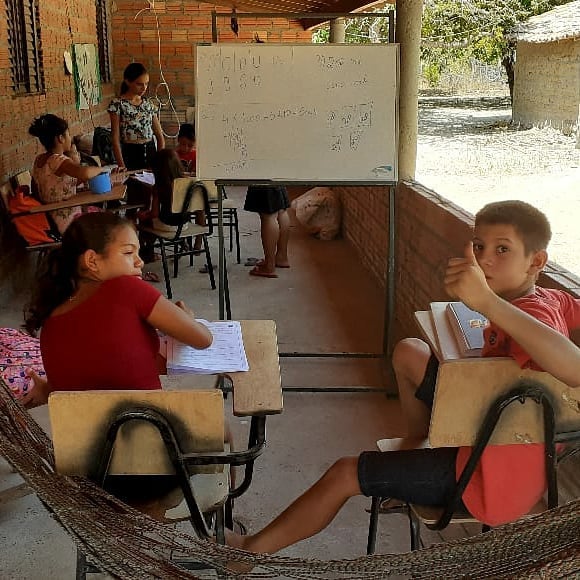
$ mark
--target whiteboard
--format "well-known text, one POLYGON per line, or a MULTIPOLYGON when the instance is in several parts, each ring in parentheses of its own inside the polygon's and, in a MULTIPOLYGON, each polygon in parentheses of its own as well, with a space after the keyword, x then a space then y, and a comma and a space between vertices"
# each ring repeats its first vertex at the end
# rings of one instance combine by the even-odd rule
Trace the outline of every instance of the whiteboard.
POLYGON ((397 181, 398 124, 398 45, 311 44, 307 45, 239 44, 216 44, 197 47, 196 102, 197 174, 206 179, 307 181, 312 182, 347 181, 397 181))

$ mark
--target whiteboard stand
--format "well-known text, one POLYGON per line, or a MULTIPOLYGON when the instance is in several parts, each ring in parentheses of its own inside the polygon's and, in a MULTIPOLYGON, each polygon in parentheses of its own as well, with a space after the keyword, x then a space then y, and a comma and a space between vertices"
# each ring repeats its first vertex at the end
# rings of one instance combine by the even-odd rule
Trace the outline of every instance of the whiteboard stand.
MULTIPOLYGON (((279 352, 279 358, 339 358, 382 359, 387 357, 389 361, 393 346, 392 343, 394 322, 395 300, 395 189, 396 183, 391 181, 380 183, 348 182, 330 182, 316 183, 317 186, 388 186, 389 204, 388 226, 389 230, 389 243, 387 261, 386 298, 386 306, 383 324, 383 338, 380 352, 373 353, 361 352, 330 352, 326 353, 294 352, 279 352)), ((231 320, 232 318, 226 260, 223 220, 223 200, 226 186, 271 185, 298 186, 313 184, 304 182, 286 182, 267 180, 215 180, 218 191, 218 274, 219 320, 231 320)), ((287 387, 282 390, 297 392, 382 392, 390 394, 388 390, 371 387, 287 387)), ((229 389, 225 385, 221 387, 225 392, 229 389)))
MULTIPOLYGON (((335 44, 219 44, 197 46, 196 57, 196 128, 198 135, 197 174, 214 181, 218 187, 219 285, 219 318, 231 317, 231 309, 226 301, 228 280, 225 264, 222 200, 225 186, 254 184, 275 185, 388 186, 390 199, 387 295, 382 345, 374 353, 280 353, 282 357, 384 358, 390 351, 394 305, 394 187, 397 183, 398 134, 399 45, 395 44, 365 45, 335 44)), ((354 390, 381 390, 362 387, 354 390)))

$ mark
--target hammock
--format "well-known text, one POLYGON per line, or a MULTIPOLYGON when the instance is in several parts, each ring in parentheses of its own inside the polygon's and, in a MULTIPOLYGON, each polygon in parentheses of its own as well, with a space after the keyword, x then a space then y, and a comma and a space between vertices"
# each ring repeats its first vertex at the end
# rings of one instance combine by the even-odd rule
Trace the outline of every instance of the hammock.
POLYGON ((62 476, 55 472, 51 441, 0 379, 0 452, 22 476, 56 520, 67 532, 90 561, 116 578, 141 580, 151 578, 183 579, 197 578, 195 573, 179 567, 173 560, 198 561, 221 572, 222 577, 373 580, 393 575, 417 578, 459 578, 467 576, 481 578, 563 578, 580 574, 580 499, 534 517, 500 527, 482 535, 437 545, 411 553, 365 556, 350 560, 333 560, 327 561, 254 554, 206 541, 155 520, 124 504, 85 478, 62 476), (233 561, 254 566, 253 572, 244 574, 229 572, 225 566, 233 561))

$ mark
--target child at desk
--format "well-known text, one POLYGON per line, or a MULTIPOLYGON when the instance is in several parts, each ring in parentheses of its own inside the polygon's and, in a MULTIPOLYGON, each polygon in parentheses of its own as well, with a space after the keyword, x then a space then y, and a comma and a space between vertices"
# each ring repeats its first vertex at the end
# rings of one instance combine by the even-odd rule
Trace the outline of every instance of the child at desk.
MULTIPOLYGON (((46 114, 34 120, 29 129, 30 134, 37 137, 47 151, 36 157, 32 170, 32 177, 41 201, 45 203, 50 203, 68 200, 77 194, 77 181, 85 181, 105 171, 102 167, 86 167, 80 165, 80 156, 72 142, 67 121, 53 114, 46 114)), ((49 212, 60 233, 64 232, 72 221, 81 214, 81 207, 75 206, 49 212)))
POLYGON ((184 123, 180 125, 177 140, 177 146, 175 150, 182 164, 185 172, 196 175, 196 146, 195 129, 193 125, 188 123, 184 123))
POLYGON ((464 257, 450 258, 446 272, 445 281, 446 292, 453 298, 460 300, 492 321, 528 352, 534 361, 555 377, 568 385, 580 386, 580 349, 568 338, 497 295, 488 285, 485 274, 478 264, 473 252, 473 247, 470 242, 466 248, 464 257))
MULTIPOLYGON (((172 192, 174 179, 185 176, 184 171, 180 160, 175 150, 169 149, 160 149, 152 158, 152 168, 155 179, 155 185, 153 195, 151 212, 142 212, 139 217, 152 220, 153 227, 160 229, 174 228, 180 225, 182 221, 181 213, 172 213, 172 192)), ((195 223, 202 226, 206 226, 206 216, 204 211, 196 211, 195 216, 195 223)), ((201 236, 196 236, 193 250, 201 252, 202 244, 201 236)))
MULTIPOLYGON (((244 537, 231 535, 228 543, 250 551, 271 553, 317 533, 329 524, 348 498, 357 495, 389 497, 424 505, 445 505, 453 493, 456 481, 471 453, 471 447, 461 448, 414 449, 389 452, 364 452, 358 457, 345 457, 339 460, 309 489, 269 525, 255 535, 244 537)), ((547 260, 546 248, 551 235, 549 223, 543 214, 528 204, 516 201, 490 203, 477 214, 472 251, 465 260, 471 264, 476 260, 493 292, 567 336, 568 329, 580 327, 580 301, 560 291, 537 288, 535 282, 547 260)), ((463 502, 471 514, 484 523, 495 525, 514 520, 528 512, 541 498, 546 488, 543 444, 488 446, 463 496, 463 502)), ((400 389, 419 390, 417 404, 428 406, 436 364, 429 365, 429 349, 419 348, 417 342, 407 339, 398 345, 393 359, 400 389)), ((486 356, 512 356, 522 365, 538 368, 521 347, 493 323, 486 333, 486 356)), ((454 274, 448 274, 448 287, 459 286, 458 277, 467 275, 458 266, 454 274)), ((403 404, 409 406, 409 400, 402 399, 403 404)))
POLYGON ((27 310, 26 329, 33 334, 42 327, 40 347, 48 383, 32 373, 36 386, 23 401, 28 407, 46 403, 50 392, 58 390, 119 389, 160 389, 158 358, 159 342, 156 329, 194 348, 206 348, 212 343, 212 336, 208 329, 194 319, 191 312, 181 303, 173 304, 158 291, 141 279, 143 262, 139 256, 139 244, 133 224, 113 213, 104 212, 83 215, 74 221, 65 232, 61 247, 50 254, 46 271, 39 278, 33 299, 27 310))

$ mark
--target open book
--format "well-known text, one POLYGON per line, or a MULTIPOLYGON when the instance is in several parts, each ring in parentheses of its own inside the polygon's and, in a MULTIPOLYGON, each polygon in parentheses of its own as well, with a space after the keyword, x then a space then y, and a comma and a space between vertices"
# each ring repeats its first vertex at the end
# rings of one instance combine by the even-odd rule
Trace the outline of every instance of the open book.
POLYGON ((249 367, 243 343, 241 327, 239 321, 230 321, 208 322, 204 320, 198 320, 207 326, 212 333, 213 339, 212 345, 206 349, 196 349, 167 336, 167 375, 188 373, 207 374, 215 374, 225 372, 249 371, 249 367))
MULTIPOLYGON (((421 311, 415 312, 415 317, 424 338, 428 343, 434 353, 440 361, 454 360, 464 358, 467 356, 481 356, 481 350, 477 351, 472 351, 470 355, 465 354, 465 349, 460 346, 456 337, 448 311, 449 302, 431 302, 429 311, 421 311)), ((483 325, 475 330, 481 335, 482 347, 483 345, 483 325)), ((478 318, 484 318, 478 313, 476 313, 478 318)))

